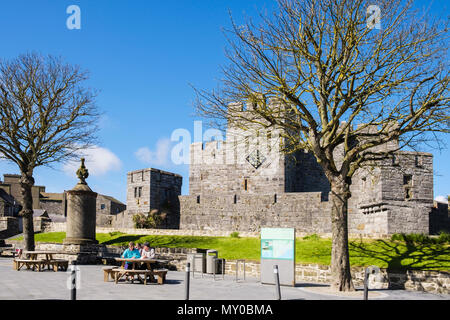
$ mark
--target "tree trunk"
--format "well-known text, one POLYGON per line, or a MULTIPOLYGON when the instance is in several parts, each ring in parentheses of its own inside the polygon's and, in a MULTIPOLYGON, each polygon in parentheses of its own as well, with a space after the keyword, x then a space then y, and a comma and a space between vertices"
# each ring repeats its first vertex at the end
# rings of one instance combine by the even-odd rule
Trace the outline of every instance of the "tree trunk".
POLYGON ((34 179, 32 176, 32 171, 30 172, 22 172, 20 181, 22 198, 22 202, 23 208, 20 214, 22 216, 23 226, 24 243, 25 245, 24 249, 30 251, 34 251, 35 247, 34 235, 33 216, 33 207, 32 188, 34 184, 34 179))
POLYGON ((348 199, 350 198, 349 183, 340 177, 338 177, 331 180, 331 202, 332 208, 331 212, 332 224, 332 249, 331 266, 333 282, 331 287, 337 291, 355 291, 351 276, 349 259, 348 240, 348 199))

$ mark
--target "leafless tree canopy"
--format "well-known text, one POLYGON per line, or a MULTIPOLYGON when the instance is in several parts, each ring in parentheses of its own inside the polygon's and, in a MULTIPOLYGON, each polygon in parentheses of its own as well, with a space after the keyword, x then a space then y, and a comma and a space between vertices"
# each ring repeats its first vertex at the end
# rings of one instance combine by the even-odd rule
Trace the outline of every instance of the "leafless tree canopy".
POLYGON ((23 217, 23 231, 26 250, 34 250, 34 242, 32 186, 34 185, 33 171, 37 166, 47 165, 74 157, 77 151, 88 147, 94 140, 99 115, 95 102, 95 94, 92 90, 82 87, 83 82, 88 79, 87 73, 76 66, 64 63, 60 58, 50 56, 46 57, 36 54, 26 54, 9 61, 4 60, 0 62, 0 158, 6 159, 18 165, 21 175, 20 179, 23 209, 20 213, 23 217))
POLYGON ((331 189, 332 252, 331 265, 333 276, 332 288, 343 291, 354 290, 350 274, 347 219, 351 180, 356 170, 363 165, 388 156, 400 148, 414 148, 419 144, 437 140, 438 134, 449 133, 449 69, 448 48, 449 38, 448 21, 432 21, 427 11, 414 11, 413 1, 387 0, 372 1, 360 0, 278 0, 278 10, 271 15, 261 14, 257 24, 250 19, 243 24, 238 24, 232 20, 232 28, 227 34, 229 44, 227 54, 229 64, 223 67, 223 76, 216 91, 197 90, 196 109, 202 117, 212 119, 217 125, 230 124, 249 129, 256 126, 284 128, 284 151, 288 153, 302 149, 313 153, 330 183, 331 189), (375 28, 369 5, 377 5, 380 10, 381 29, 375 28), (237 102, 247 102, 247 107, 244 113, 237 102), (270 106, 269 101, 278 101, 276 108, 270 106))
POLYGON ((46 57, 36 54, 25 54, 13 60, 0 62, 0 157, 5 158, 18 164, 22 171, 27 171, 38 166, 51 164, 74 156, 77 150, 85 148, 94 141, 99 113, 94 103, 95 93, 91 90, 80 86, 88 78, 88 74, 79 67, 64 63, 60 58, 50 56, 46 57))
POLYGON ((228 105, 234 102, 250 100, 258 104, 256 108, 248 108, 244 120, 255 122, 262 118, 269 121, 260 124, 279 125, 288 129, 286 137, 290 143, 289 151, 304 149, 313 151, 319 161, 327 159, 334 171, 346 170, 350 176, 356 167, 368 158, 374 159, 374 147, 399 139, 400 147, 416 147, 417 143, 435 140, 434 132, 449 132, 449 94, 448 35, 447 22, 432 21, 427 11, 413 11, 412 3, 398 0, 384 0, 373 2, 362 0, 278 0, 279 10, 270 16, 260 15, 261 23, 257 25, 250 20, 240 26, 233 21, 233 29, 227 33, 229 43, 227 54, 229 64, 223 68, 223 76, 218 89, 211 92, 198 90, 197 110, 204 117, 231 122, 243 121, 241 113, 230 112, 228 105), (379 5, 381 12, 381 30, 368 28, 368 8, 371 4, 379 5), (339 144, 346 149, 346 157, 342 168, 338 168, 330 155, 339 144), (272 97, 282 99, 287 107, 287 112, 283 114, 269 110, 267 102, 272 97))

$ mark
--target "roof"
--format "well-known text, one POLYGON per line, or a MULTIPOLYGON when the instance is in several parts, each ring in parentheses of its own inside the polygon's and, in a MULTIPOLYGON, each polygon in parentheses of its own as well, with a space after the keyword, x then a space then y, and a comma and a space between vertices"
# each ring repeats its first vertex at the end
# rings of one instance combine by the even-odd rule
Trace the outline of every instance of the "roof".
POLYGON ((178 174, 171 172, 166 171, 154 168, 145 168, 147 169, 143 169, 131 171, 127 173, 128 175, 142 172, 143 171, 145 172, 150 171, 159 173, 164 175, 168 175, 177 177, 181 178, 183 177, 179 174, 178 174))
POLYGON ((45 200, 58 201, 62 201, 63 199, 63 194, 61 193, 53 193, 41 192, 40 195, 41 195, 40 200, 45 200))
POLYGON ((15 201, 13 196, 9 195, 6 191, 1 188, 0 189, 0 199, 1 199, 10 204, 14 205, 14 203, 15 201))
POLYGON ((124 205, 126 205, 121 202, 121 201, 118 200, 113 197, 105 195, 100 194, 100 196, 101 196, 106 199, 112 202, 113 202, 124 205))
POLYGON ((48 217, 48 214, 46 210, 42 209, 33 209, 33 217, 48 217))

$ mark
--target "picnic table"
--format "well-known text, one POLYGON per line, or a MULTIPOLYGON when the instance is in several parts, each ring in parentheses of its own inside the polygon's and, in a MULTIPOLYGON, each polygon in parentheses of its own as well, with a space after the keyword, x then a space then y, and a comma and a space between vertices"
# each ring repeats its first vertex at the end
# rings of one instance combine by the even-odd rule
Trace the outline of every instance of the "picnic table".
POLYGON ((158 283, 163 285, 168 270, 164 269, 160 270, 154 270, 151 266, 151 264, 160 261, 160 260, 155 259, 126 258, 115 258, 116 262, 121 262, 121 268, 110 268, 104 269, 105 277, 105 282, 107 278, 107 275, 109 280, 109 273, 113 274, 116 285, 119 280, 125 276, 127 277, 131 277, 131 282, 134 283, 134 276, 137 276, 137 279, 142 283, 147 284, 147 278, 150 278, 150 281, 156 282, 154 275, 158 276, 158 283), (125 264, 127 263, 131 264, 131 269, 125 269, 125 264), (139 267, 143 264, 147 265, 145 269, 137 268, 135 267, 139 267), (143 278, 140 278, 142 274, 143 278))
POLYGON ((38 255, 45 255, 45 259, 43 260, 54 260, 53 257, 53 255, 60 254, 64 254, 64 252, 58 251, 47 251, 41 250, 43 251, 23 251, 22 254, 29 256, 31 260, 37 260, 38 255))
POLYGON ((56 259, 52 258, 56 254, 64 254, 60 251, 23 251, 22 254, 29 258, 25 259, 21 257, 14 259, 14 269, 18 271, 24 266, 28 269, 36 270, 41 271, 43 267, 47 266, 49 270, 53 269, 55 272, 59 270, 66 271, 68 267, 68 260, 56 259), (46 257, 42 259, 38 259, 39 254, 46 257))

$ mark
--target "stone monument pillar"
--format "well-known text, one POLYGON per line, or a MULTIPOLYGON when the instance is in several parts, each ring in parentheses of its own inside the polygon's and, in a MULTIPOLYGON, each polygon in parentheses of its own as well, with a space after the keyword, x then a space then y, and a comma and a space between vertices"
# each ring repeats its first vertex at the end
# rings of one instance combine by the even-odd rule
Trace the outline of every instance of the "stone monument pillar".
POLYGON ((66 238, 64 241, 64 245, 84 245, 97 244, 96 235, 96 203, 97 193, 93 192, 87 184, 85 180, 89 175, 84 163, 85 159, 81 158, 81 167, 77 171, 77 175, 80 180, 78 184, 71 190, 67 192, 67 211, 66 234, 66 238))

